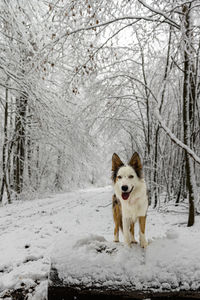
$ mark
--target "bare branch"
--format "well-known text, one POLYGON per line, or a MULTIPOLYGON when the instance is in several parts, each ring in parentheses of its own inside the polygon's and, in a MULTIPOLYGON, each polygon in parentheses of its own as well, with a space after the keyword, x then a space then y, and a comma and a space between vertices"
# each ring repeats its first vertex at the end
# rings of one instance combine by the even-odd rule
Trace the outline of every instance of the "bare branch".
POLYGON ((163 129, 173 142, 181 148, 185 150, 199 165, 200 163, 200 157, 199 157, 186 145, 177 138, 165 124, 162 117, 161 116, 157 108, 154 111, 154 115, 155 115, 158 121, 163 129))
POLYGON ((150 6, 142 0, 138 0, 138 2, 140 2, 143 6, 147 8, 151 11, 155 13, 160 15, 165 18, 165 22, 180 30, 180 25, 178 25, 175 21, 170 18, 164 13, 161 11, 154 8, 150 6))
MULTIPOLYGON (((138 21, 143 20, 151 22, 155 22, 162 23, 164 22, 151 17, 141 16, 123 16, 125 17, 116 18, 112 20, 110 20, 106 22, 91 26, 87 27, 82 27, 72 31, 68 31, 60 37, 59 36, 56 40, 55 38, 54 44, 55 44, 62 39, 71 35, 74 34, 84 31, 87 31, 102 27, 109 25, 113 23, 125 20, 133 20, 138 21)), ((180 26, 174 22, 172 22, 166 19, 165 22, 166 23, 175 27, 180 30, 180 26)))

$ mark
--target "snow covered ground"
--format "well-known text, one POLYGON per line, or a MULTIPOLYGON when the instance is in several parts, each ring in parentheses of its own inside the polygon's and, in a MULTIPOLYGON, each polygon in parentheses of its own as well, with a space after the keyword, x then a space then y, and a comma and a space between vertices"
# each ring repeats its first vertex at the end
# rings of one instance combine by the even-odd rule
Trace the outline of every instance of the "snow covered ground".
POLYGON ((117 244, 113 243, 113 225, 111 203, 112 187, 105 188, 89 189, 62 194, 54 195, 48 198, 24 202, 19 202, 0 208, 0 299, 9 299, 14 290, 24 291, 28 300, 41 300, 46 299, 47 283, 47 278, 50 266, 50 257, 57 262, 57 266, 62 277, 69 281, 84 280, 84 284, 90 284, 91 279, 98 284, 99 280, 105 280, 105 285, 126 283, 134 286, 138 289, 143 289, 150 284, 156 288, 161 282, 161 289, 195 289, 200 287, 200 262, 199 258, 200 240, 199 236, 200 224, 200 218, 196 216, 196 224, 191 228, 186 228, 187 216, 186 211, 162 213, 149 208, 147 226, 147 237, 150 243, 147 249, 143 251, 137 244, 129 248, 121 243, 117 244), (68 273, 66 276, 66 264, 68 268, 68 273))

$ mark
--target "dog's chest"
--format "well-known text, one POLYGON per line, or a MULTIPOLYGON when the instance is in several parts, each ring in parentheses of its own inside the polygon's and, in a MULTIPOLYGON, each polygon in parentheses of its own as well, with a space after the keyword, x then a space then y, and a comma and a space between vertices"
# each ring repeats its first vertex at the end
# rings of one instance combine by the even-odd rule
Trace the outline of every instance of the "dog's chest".
POLYGON ((136 198, 134 202, 135 203, 129 202, 122 202, 122 213, 124 218, 132 219, 134 221, 140 216, 145 216, 147 208, 146 202, 145 199, 138 199, 136 198), (142 200, 144 201, 141 201, 142 200))
POLYGON ((139 205, 137 204, 136 206, 136 202, 135 204, 123 203, 122 208, 122 213, 124 218, 127 218, 136 219, 138 215, 139 211, 139 207, 138 207, 139 205))

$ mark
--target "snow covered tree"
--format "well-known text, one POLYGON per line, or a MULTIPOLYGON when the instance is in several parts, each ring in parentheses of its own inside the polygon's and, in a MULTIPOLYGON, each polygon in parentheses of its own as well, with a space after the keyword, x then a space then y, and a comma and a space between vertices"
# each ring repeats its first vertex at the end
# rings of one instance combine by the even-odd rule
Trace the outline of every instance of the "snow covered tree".
MULTIPOLYGON (((109 125, 113 124, 116 128, 121 127, 124 135, 133 130, 127 130, 129 122, 139 117, 143 129, 142 139, 145 143, 145 151, 143 151, 143 158, 148 153, 147 160, 151 162, 146 167, 155 171, 149 173, 149 180, 155 188, 150 189, 154 192, 154 206, 158 206, 158 195, 160 196, 160 186, 166 186, 169 199, 173 193, 179 201, 180 195, 184 196, 185 184, 188 192, 189 202, 189 217, 188 226, 193 223, 191 219, 194 209, 194 189, 196 172, 195 162, 190 163, 184 162, 182 152, 191 160, 188 150, 199 150, 195 140, 195 145, 185 139, 185 133, 190 126, 197 128, 199 108, 197 104, 199 86, 197 76, 199 69, 199 59, 194 63, 193 55, 187 53, 192 49, 194 38, 198 45, 199 37, 196 24, 189 21, 189 31, 187 30, 188 17, 191 13, 194 17, 198 12, 195 0, 188 3, 170 1, 167 5, 162 2, 152 2, 151 6, 141 0, 133 4, 128 1, 123 1, 117 4, 105 1, 100 8, 96 2, 92 3, 86 2, 81 6, 80 2, 76 3, 75 8, 85 7, 90 11, 95 9, 95 16, 98 16, 98 22, 94 23, 90 14, 84 20, 79 15, 79 23, 82 19, 81 26, 67 33, 73 35, 82 33, 98 35, 100 41, 95 44, 91 57, 96 60, 98 71, 96 81, 102 92, 96 93, 99 97, 95 99, 94 104, 95 109, 101 108, 95 118, 101 123, 105 125, 110 121, 109 125), (178 139, 186 144, 181 152, 177 147, 180 143, 173 144, 174 140, 170 134, 171 141, 160 130, 162 126, 160 120, 160 115, 165 119, 168 127, 177 134, 178 139), (120 36, 122 32, 127 34, 126 44, 121 45, 120 36), (192 66, 190 75, 182 75, 187 73, 187 64, 192 66), (129 115, 127 111, 134 110, 136 113, 136 106, 138 110, 135 117, 133 113, 129 115), (195 32, 195 37, 188 36, 188 32, 195 32), (184 121, 177 123, 175 119, 181 117, 184 121), (195 90, 196 100, 191 102, 195 90), (186 95, 189 86, 191 97, 186 95), (179 164, 174 169, 174 163, 178 160, 179 164), (159 113, 154 114, 155 105, 159 113), (137 66, 141 58, 141 67, 137 66), (183 53, 187 56, 182 61, 183 53), (184 179, 177 180, 177 175, 184 179), (147 29, 146 22, 150 24, 147 29), (101 101, 104 97, 104 105, 101 101), (186 113, 189 119, 185 119, 186 113), (106 60, 100 59, 105 56, 106 60), (190 177, 188 167, 190 166, 190 177), (102 103, 98 107, 98 102, 102 103), (187 100, 187 106, 184 105, 187 100), (184 9, 188 10, 187 14, 184 9), (102 119, 103 123, 98 120, 102 119), (126 117, 122 117, 126 113, 126 117)), ((199 57, 199 48, 195 46, 195 54, 199 57)), ((85 59, 84 67, 90 61, 90 57, 85 59)), ((134 140, 134 147, 137 148, 137 144, 134 140)), ((139 127, 136 134, 140 132, 139 127)), ((196 129, 194 135, 196 136, 196 129)))

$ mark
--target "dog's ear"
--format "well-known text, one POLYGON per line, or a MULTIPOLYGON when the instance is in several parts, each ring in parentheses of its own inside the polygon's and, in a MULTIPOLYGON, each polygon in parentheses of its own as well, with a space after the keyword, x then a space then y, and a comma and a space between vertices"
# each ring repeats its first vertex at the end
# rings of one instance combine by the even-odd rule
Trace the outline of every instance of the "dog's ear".
POLYGON ((124 165, 120 158, 119 157, 115 152, 112 157, 112 171, 116 171, 117 170, 122 166, 124 165))
POLYGON ((138 153, 136 151, 132 156, 130 161, 129 164, 129 165, 133 167, 138 177, 141 178, 143 177, 142 165, 140 157, 138 153))

